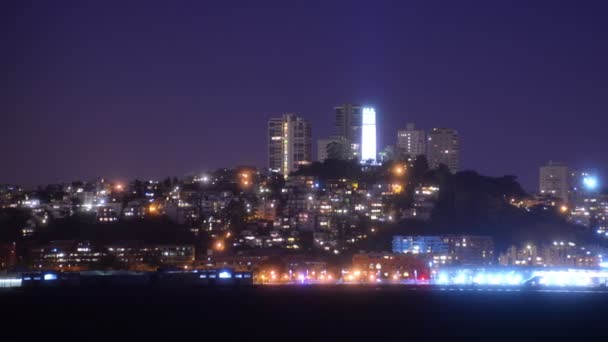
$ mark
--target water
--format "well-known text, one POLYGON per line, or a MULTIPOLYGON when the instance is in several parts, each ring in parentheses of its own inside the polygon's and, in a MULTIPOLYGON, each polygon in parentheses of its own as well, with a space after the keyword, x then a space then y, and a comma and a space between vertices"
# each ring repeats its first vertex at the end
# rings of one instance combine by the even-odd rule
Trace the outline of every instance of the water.
POLYGON ((372 341, 391 340, 428 340, 459 341, 464 337, 474 340, 561 340, 567 337, 571 340, 606 340, 608 333, 608 293, 595 291, 581 292, 470 289, 462 288, 407 288, 395 286, 351 286, 276 286, 233 288, 162 290, 149 288, 69 289, 49 289, 41 291, 0 291, 1 317, 4 337, 13 334, 27 340, 33 337, 64 336, 71 340, 88 340, 93 336, 114 340, 129 337, 152 337, 187 338, 200 341, 213 337, 226 339, 243 338, 250 340, 278 339, 287 341, 304 336, 318 340, 341 340, 346 337, 361 338, 372 341), (37 328, 22 330, 16 329, 18 322, 37 328))

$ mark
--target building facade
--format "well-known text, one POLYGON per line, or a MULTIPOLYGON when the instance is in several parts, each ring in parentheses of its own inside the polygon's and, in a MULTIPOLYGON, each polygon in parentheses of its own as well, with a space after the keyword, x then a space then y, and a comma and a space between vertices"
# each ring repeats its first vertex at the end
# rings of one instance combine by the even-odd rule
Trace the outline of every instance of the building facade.
POLYGON ((362 127, 362 109, 359 105, 353 104, 344 104, 339 106, 334 107, 335 119, 335 135, 343 137, 348 140, 351 148, 351 156, 356 157, 360 156, 361 129, 362 127))
POLYGON ((427 158, 428 158, 429 167, 433 169, 438 167, 441 164, 445 164, 449 169, 453 174, 459 170, 460 140, 458 132, 455 130, 447 128, 433 128, 428 134, 427 158))
POLYGON ((454 265, 477 266, 490 265, 494 264, 494 246, 493 239, 488 236, 464 235, 446 235, 442 236, 394 236, 393 241, 393 252, 397 253, 414 254, 427 254, 429 259, 434 263, 440 265, 454 265))
POLYGON ((292 172, 296 171, 300 166, 310 164, 312 160, 312 149, 311 126, 310 122, 294 114, 286 114, 279 118, 271 118, 268 122, 268 166, 271 171, 280 173, 287 177, 292 172))
POLYGON ((568 171, 568 167, 562 163, 550 161, 545 165, 540 167, 539 178, 539 191, 541 195, 551 196, 566 202, 568 201, 569 187, 569 180, 570 176, 568 171))
POLYGON ((362 117, 361 140, 361 162, 375 164, 377 156, 376 124, 376 115, 375 108, 367 107, 363 109, 362 117))
POLYGON ((426 134, 424 130, 416 130, 414 123, 408 123, 405 129, 398 130, 397 139, 397 146, 405 155, 409 155, 411 157, 415 157, 421 155, 426 155, 426 134))
POLYGON ((440 236, 394 236, 392 244, 393 252, 396 253, 410 253, 414 254, 435 253, 442 253, 440 254, 448 253, 448 246, 440 236))

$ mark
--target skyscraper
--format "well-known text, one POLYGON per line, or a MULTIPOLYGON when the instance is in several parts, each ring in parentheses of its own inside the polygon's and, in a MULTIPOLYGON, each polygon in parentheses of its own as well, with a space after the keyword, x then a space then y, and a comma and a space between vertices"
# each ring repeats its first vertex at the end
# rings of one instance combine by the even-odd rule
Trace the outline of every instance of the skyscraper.
POLYGON ((441 164, 445 164, 449 169, 453 174, 459 170, 459 136, 456 130, 445 128, 433 128, 428 134, 427 157, 430 168, 436 168, 441 164))
POLYGON ((334 107, 335 115, 335 135, 345 137, 350 143, 353 157, 360 157, 360 151, 361 136, 362 114, 360 105, 351 104, 346 104, 334 107))
POLYGON ((309 164, 312 160, 311 148, 312 150, 311 124, 306 120, 294 114, 285 114, 281 117, 277 118, 271 118, 268 122, 268 166, 271 171, 281 173, 287 177, 290 173, 297 170, 301 165, 309 164))
POLYGON ((374 108, 368 107, 364 107, 362 114, 361 139, 361 161, 366 163, 370 162, 374 165, 376 162, 377 155, 376 136, 376 113, 374 108))
POLYGON ((421 155, 426 155, 426 138, 424 130, 416 130, 414 123, 408 123, 405 129, 398 130, 397 143, 397 147, 405 154, 411 157, 415 157, 421 155))
POLYGON ((562 163, 550 161, 545 165, 540 167, 539 178, 539 190, 541 194, 553 196, 561 200, 566 202, 568 201, 569 185, 569 178, 568 167, 562 163))

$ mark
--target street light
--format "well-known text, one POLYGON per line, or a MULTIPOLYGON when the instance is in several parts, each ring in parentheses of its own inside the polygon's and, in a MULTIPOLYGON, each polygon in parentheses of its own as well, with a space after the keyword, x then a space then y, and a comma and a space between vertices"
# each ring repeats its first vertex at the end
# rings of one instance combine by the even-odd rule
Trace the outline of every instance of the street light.
POLYGON ((393 173, 398 176, 402 176, 405 172, 405 166, 403 165, 398 165, 393 168, 393 173))

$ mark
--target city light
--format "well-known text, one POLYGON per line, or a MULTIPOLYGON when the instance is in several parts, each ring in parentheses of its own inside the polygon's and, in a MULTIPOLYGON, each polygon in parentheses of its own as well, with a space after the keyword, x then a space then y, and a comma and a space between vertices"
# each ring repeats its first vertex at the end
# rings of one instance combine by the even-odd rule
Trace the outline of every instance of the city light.
POLYGON ((406 167, 403 165, 398 165, 393 168, 393 173, 398 176, 403 176, 401 175, 405 174, 406 167))
POLYGON ((226 271, 223 271, 219 273, 218 277, 221 279, 227 279, 232 278, 232 274, 230 272, 226 271))
POLYGON ((391 189, 392 193, 397 194, 399 194, 403 192, 403 186, 400 184, 394 183, 396 184, 391 184, 391 189))
POLYGON ((55 274, 47 273, 49 274, 44 274, 43 279, 46 281, 57 280, 57 275, 55 274))
POLYGON ((592 176, 588 176, 583 179, 583 183, 586 189, 591 191, 597 189, 599 184, 597 177, 592 176))
POLYGON ((0 288, 13 287, 18 287, 22 286, 22 279, 20 278, 7 278, 9 279, 4 278, 0 278, 0 288))
POLYGON ((223 242, 221 241, 217 241, 214 245, 214 249, 217 251, 223 251, 225 248, 225 246, 223 242))
POLYGON ((371 161, 372 165, 376 163, 377 150, 376 145, 376 113, 374 108, 368 107, 364 107, 362 114, 361 149, 361 161, 364 163, 371 161))

